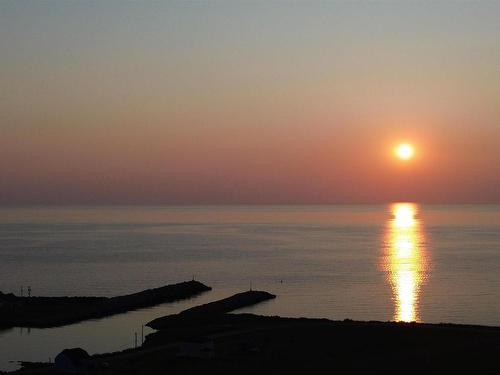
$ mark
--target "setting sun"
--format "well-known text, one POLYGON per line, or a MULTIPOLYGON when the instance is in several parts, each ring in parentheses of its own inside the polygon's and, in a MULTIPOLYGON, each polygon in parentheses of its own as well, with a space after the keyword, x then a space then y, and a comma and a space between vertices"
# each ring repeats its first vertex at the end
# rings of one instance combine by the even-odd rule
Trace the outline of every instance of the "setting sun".
POLYGON ((403 160, 407 160, 411 158, 413 156, 414 152, 413 146, 407 143, 403 143, 403 144, 398 145, 395 150, 397 157, 403 160))

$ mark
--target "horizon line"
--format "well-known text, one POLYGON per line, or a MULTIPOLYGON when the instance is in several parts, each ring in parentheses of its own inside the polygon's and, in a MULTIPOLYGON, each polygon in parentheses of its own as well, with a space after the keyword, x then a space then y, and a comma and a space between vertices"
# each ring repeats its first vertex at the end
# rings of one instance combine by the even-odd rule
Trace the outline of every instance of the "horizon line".
POLYGON ((5 208, 31 208, 35 207, 54 208, 62 208, 77 207, 81 208, 104 207, 238 207, 247 206, 261 207, 310 206, 337 206, 388 205, 400 203, 410 203, 422 205, 500 205, 500 201, 476 201, 438 202, 407 200, 393 200, 395 201, 365 202, 328 202, 320 203, 316 202, 306 203, 302 202, 290 203, 247 203, 243 202, 233 203, 150 203, 132 202, 126 203, 117 202, 107 203, 102 202, 90 203, 13 203, 0 203, 0 209, 5 208))

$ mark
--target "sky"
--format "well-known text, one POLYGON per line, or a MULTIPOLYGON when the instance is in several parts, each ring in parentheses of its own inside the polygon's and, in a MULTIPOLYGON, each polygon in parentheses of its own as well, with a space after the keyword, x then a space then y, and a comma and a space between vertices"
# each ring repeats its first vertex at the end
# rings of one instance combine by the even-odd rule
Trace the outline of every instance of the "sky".
POLYGON ((42 1, 4 0, 0 4, 0 205, 135 204, 283 204, 415 202, 436 203, 500 202, 500 1, 370 1, 163 1, 42 1), (407 141, 415 147, 415 157, 404 162, 394 157, 394 146, 407 141))

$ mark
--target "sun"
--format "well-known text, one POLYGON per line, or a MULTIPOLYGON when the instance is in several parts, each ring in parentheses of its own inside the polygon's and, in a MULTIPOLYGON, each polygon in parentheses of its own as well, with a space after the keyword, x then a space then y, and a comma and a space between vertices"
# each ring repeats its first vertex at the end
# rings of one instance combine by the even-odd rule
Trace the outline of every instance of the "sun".
POLYGON ((395 152, 396 156, 402 160, 407 160, 412 158, 414 154, 414 149, 412 145, 407 143, 403 143, 399 145, 395 148, 395 152))

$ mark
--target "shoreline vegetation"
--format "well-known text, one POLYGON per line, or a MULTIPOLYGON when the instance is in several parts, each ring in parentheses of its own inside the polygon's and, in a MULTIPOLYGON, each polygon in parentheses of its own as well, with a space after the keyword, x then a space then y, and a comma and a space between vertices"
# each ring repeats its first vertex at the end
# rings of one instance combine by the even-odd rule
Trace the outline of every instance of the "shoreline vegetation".
POLYGON ((62 326, 90 319, 96 319, 122 313, 141 308, 149 307, 164 303, 190 298, 212 289, 198 281, 193 280, 146 290, 132 294, 114 297, 19 297, 11 293, 5 294, 0 292, 0 330, 14 327, 47 328, 62 326))
MULTIPOLYGON (((82 373, 97 374, 164 374, 208 373, 227 374, 284 373, 299 374, 308 373, 387 374, 438 374, 500 373, 500 365, 497 358, 500 347, 500 327, 451 324, 438 324, 342 320, 334 321, 326 319, 290 318, 275 316, 262 316, 245 313, 235 314, 230 311, 275 298, 272 294, 260 291, 247 291, 227 298, 188 309, 179 313, 158 318, 147 324, 157 330, 148 335, 143 346, 118 352, 90 356, 82 373)), ((24 368, 13 372, 20 375, 35 374, 43 375, 59 374, 55 364, 45 364, 24 363, 24 368)))

